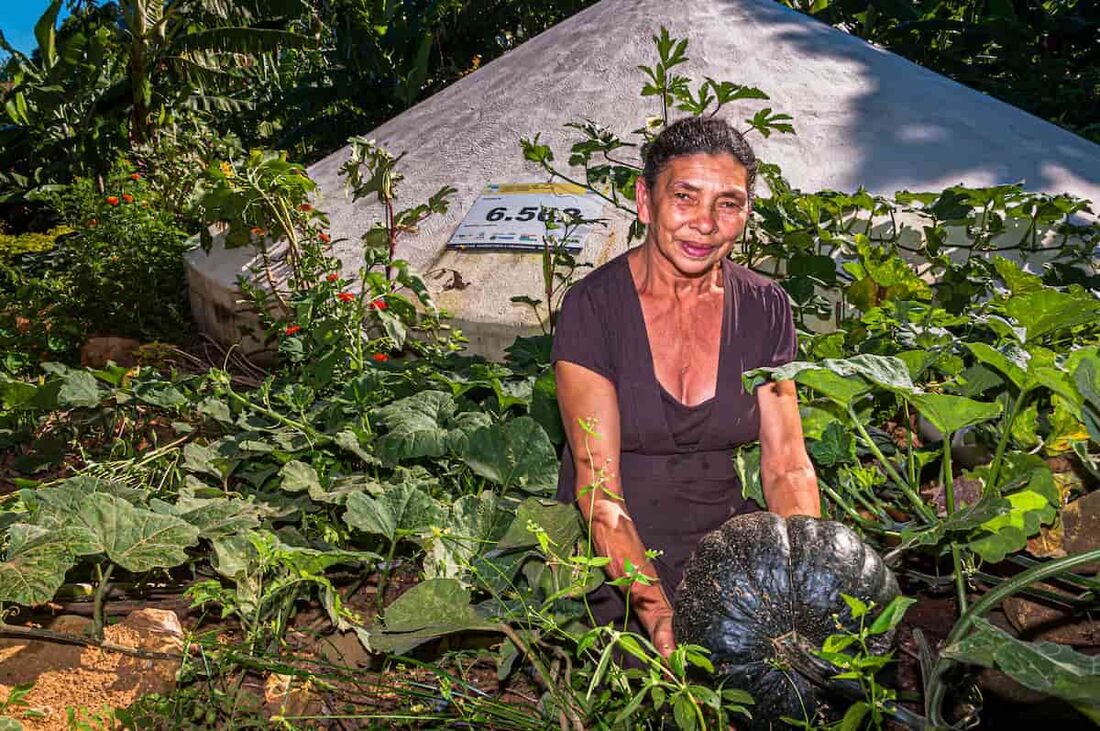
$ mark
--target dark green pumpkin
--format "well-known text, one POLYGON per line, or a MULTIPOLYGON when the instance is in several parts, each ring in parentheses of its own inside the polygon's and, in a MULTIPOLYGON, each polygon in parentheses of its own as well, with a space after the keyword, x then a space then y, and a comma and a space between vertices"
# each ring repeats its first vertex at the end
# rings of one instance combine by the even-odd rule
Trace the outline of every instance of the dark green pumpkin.
MULTIPOLYGON (((824 699, 820 660, 812 661, 807 650, 820 647, 826 637, 837 632, 835 617, 853 627, 850 611, 841 593, 874 603, 880 610, 900 593, 897 581, 878 555, 851 530, 837 522, 798 516, 786 520, 772 513, 760 512, 735 517, 702 539, 686 566, 675 604, 674 630, 678 642, 702 645, 711 650, 711 659, 726 685, 748 691, 755 699, 752 722, 737 721, 740 729, 783 727, 777 720, 783 716, 799 719, 812 715, 824 699)), ((890 634, 874 638, 873 652, 885 652, 893 642, 890 634)))

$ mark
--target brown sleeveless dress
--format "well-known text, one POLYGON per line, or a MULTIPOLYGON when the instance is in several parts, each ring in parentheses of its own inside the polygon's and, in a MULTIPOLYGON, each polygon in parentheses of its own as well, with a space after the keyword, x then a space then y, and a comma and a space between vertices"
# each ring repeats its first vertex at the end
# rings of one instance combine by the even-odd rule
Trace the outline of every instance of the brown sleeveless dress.
MULTIPOLYGON (((732 448, 759 439, 759 415, 756 400, 742 385, 741 373, 752 368, 781 365, 796 357, 797 339, 787 295, 778 284, 728 260, 723 260, 724 309, 715 397, 695 406, 685 406, 662 387, 656 376, 642 309, 625 253, 590 273, 567 292, 558 319, 550 361, 569 361, 604 376, 616 386, 621 421, 620 478, 626 506, 646 547, 664 552, 653 564, 667 596, 673 601, 685 563, 703 535, 721 526, 730 516, 759 510, 755 503, 743 497, 732 459, 732 448)), ((604 585, 588 599, 598 624, 621 621, 626 607, 620 590, 604 585)), ((563 452, 556 499, 568 503, 575 502, 576 470, 568 444, 563 452)), ((642 629, 632 621, 633 632, 642 629)))

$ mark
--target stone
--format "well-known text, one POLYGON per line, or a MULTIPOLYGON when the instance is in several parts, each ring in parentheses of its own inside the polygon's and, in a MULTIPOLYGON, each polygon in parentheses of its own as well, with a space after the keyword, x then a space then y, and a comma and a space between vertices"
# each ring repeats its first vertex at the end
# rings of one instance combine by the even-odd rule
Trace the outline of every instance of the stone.
MULTIPOLYGON (((1095 491, 1068 504, 1061 510, 1061 520, 1063 527, 1062 547, 1069 556, 1100 548, 1100 491, 1095 491)), ((1095 574, 1100 573, 1100 561, 1076 569, 1078 573, 1095 574)))
MULTIPOLYGON (((42 719, 23 719, 22 723, 28 731, 61 731, 70 727, 67 717, 67 708, 79 709, 77 713, 101 714, 104 707, 125 708, 142 695, 169 692, 174 688, 179 661, 138 658, 90 646, 67 645, 46 641, 0 639, 0 698, 7 698, 13 686, 23 683, 34 683, 26 698, 29 707, 45 714, 42 719)), ((105 640, 109 643, 154 651, 180 653, 182 645, 183 632, 176 614, 165 610, 143 609, 131 613, 119 623, 104 628, 105 640)), ((86 634, 91 628, 91 620, 87 617, 60 615, 49 626, 50 630, 72 634, 86 634)))
MULTIPOLYGON (((517 295, 542 296, 539 254, 444 251, 446 242, 487 183, 544 182, 546 177, 522 158, 518 138, 540 134, 563 166, 575 137, 563 124, 590 118, 625 136, 660 109, 655 97, 639 98, 643 78, 636 65, 653 63, 656 53, 650 39, 664 25, 674 36, 689 39, 689 63, 676 70, 697 79, 705 76, 759 87, 771 96, 764 104, 734 104, 722 113, 736 123, 764 105, 793 116, 797 134, 750 139, 762 159, 779 164, 794 187, 805 190, 866 188, 874 193, 939 190, 954 184, 977 186, 1023 181, 1030 190, 1071 193, 1100 203, 1100 146, 770 0, 603 0, 484 66, 365 135, 402 155, 400 197, 404 206, 422 202, 446 184, 456 188, 448 214, 427 219, 416 234, 401 237, 396 254, 426 276, 436 303, 454 316, 450 324, 463 330, 473 352, 497 357, 516 335, 539 331, 531 310, 510 300, 517 295), (445 286, 454 276, 436 277, 439 272, 459 272, 465 287, 445 286)), ((224 344, 241 342, 240 328, 256 321, 241 305, 236 280, 259 258, 253 249, 224 250, 217 242, 209 255, 197 248, 186 256, 194 317, 204 331, 224 344)), ((334 250, 348 273, 357 271, 361 257, 358 238, 381 216, 375 203, 349 201, 339 169, 349 157, 346 147, 309 168, 322 193, 316 204, 330 215, 334 250)), ((590 235, 578 260, 598 265, 626 249, 626 217, 609 213, 610 226, 590 235)), ((246 352, 259 341, 245 341, 246 352)))
POLYGON ((80 348, 80 362, 82 366, 94 368, 104 368, 110 360, 119 366, 130 367, 136 364, 135 351, 141 347, 140 341, 134 339, 109 336, 90 337, 80 348))
POLYGON ((335 632, 318 639, 317 650, 322 658, 331 664, 351 668, 370 666, 371 656, 366 650, 355 632, 335 632))
MULTIPOLYGON (((1022 639, 1030 641, 1049 641, 1067 645, 1082 647, 1100 647, 1100 622, 1086 614, 1075 616, 1065 609, 1043 603, 1021 596, 1011 596, 1002 601, 1002 608, 1012 627, 1022 639)), ((1035 587, 1057 593, 1065 593, 1050 585, 1039 584, 1035 587)))

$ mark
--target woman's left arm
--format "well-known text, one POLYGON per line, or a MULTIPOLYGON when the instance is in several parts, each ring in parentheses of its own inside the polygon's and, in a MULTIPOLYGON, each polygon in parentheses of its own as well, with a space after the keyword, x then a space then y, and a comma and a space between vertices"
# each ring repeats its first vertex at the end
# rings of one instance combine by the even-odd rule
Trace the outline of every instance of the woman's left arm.
POLYGON ((820 517, 820 499, 815 472, 805 448, 795 383, 791 381, 769 381, 755 389, 760 416, 761 474, 764 496, 769 510, 781 516, 804 515, 820 517))

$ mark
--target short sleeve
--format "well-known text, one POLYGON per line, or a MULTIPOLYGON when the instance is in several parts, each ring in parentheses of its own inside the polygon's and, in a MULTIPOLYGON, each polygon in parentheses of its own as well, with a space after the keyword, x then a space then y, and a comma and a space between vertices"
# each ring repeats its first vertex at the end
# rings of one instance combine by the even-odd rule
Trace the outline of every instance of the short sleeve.
POLYGON ((592 300, 591 294, 586 287, 575 286, 567 292, 557 317, 551 353, 551 363, 565 361, 577 364, 615 382, 615 369, 604 319, 592 300))
POLYGON ((763 292, 764 302, 766 345, 764 349, 765 362, 763 367, 774 367, 786 364, 796 359, 798 348, 797 332, 793 320, 789 297, 784 289, 777 284, 773 284, 763 292))

